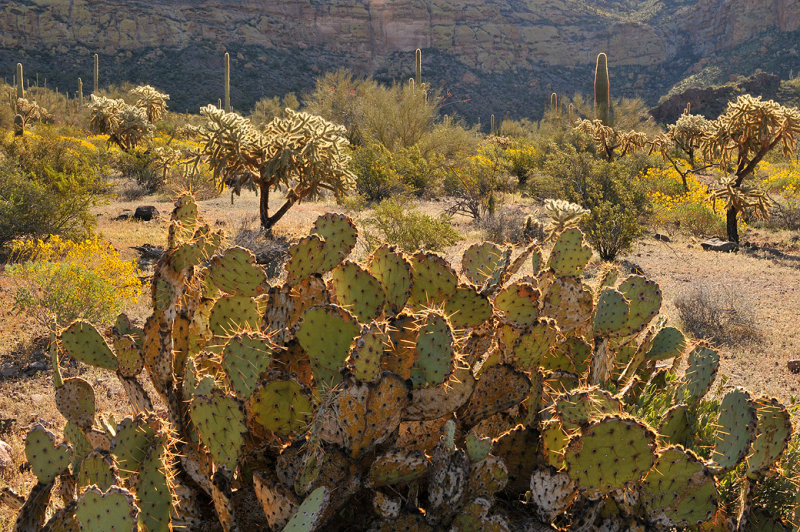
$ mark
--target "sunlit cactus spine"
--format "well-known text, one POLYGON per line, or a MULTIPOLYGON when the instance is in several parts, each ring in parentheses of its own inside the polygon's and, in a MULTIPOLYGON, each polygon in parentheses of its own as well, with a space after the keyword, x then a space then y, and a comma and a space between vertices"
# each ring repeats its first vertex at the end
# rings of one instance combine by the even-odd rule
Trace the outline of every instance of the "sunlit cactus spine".
POLYGON ((24 89, 23 68, 22 63, 17 63, 16 72, 16 92, 17 98, 24 98, 24 89))
POLYGON ((595 107, 595 116, 605 125, 610 125, 610 87, 607 57, 605 53, 599 53, 597 58, 594 85, 595 107))
POLYGON ((224 58, 224 108, 226 112, 231 112, 230 93, 230 55, 226 51, 224 58))
POLYGON ((93 83, 93 92, 94 94, 98 93, 99 87, 99 54, 94 54, 93 83))

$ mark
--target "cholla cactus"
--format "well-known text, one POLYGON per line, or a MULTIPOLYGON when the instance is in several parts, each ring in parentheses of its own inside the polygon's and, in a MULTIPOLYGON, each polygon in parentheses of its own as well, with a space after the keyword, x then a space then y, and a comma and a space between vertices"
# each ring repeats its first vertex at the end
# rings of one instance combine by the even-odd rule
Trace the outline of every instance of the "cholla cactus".
POLYGON ((769 216, 769 207, 775 203, 764 191, 754 187, 740 186, 736 186, 736 176, 725 176, 718 181, 718 187, 710 193, 709 198, 714 201, 720 199, 725 201, 725 211, 732 209, 755 218, 767 219, 769 216))
POLYGON ((552 240, 568 228, 577 226, 581 220, 589 211, 577 204, 562 200, 554 199, 546 199, 544 203, 545 209, 552 222, 546 227, 547 237, 548 240, 552 240))
POLYGON ((601 120, 591 120, 583 119, 576 127, 577 130, 589 133, 593 137, 598 149, 609 162, 645 147, 648 141, 647 136, 643 133, 634 131, 620 132, 608 126, 604 125, 601 120))
POLYGON ((339 194, 353 186, 354 176, 347 168, 349 160, 345 128, 327 121, 318 116, 286 109, 284 117, 277 117, 262 130, 255 128, 250 121, 235 113, 228 113, 213 106, 201 108, 201 114, 207 118, 207 124, 194 130, 204 145, 199 156, 207 160, 220 184, 230 186, 237 194, 243 187, 258 188, 260 192, 260 217, 262 226, 269 230, 295 203, 314 197, 324 190, 339 194), (274 213, 270 215, 268 202, 271 189, 283 186, 288 190, 285 203, 274 213))
POLYGON ((129 105, 120 99, 112 99, 92 94, 89 106, 91 111, 90 122, 91 131, 109 135, 109 142, 117 145, 123 150, 128 151, 132 150, 143 140, 151 136, 156 129, 148 119, 146 111, 137 107, 129 105))
POLYGON ((54 116, 35 101, 30 101, 24 98, 20 98, 16 100, 16 105, 17 115, 21 117, 23 125, 23 128, 32 122, 52 123, 54 116))
POLYGON ((690 114, 690 105, 688 105, 684 112, 675 123, 668 126, 668 131, 655 137, 650 143, 650 153, 658 152, 664 160, 669 162, 682 177, 684 190, 688 192, 688 184, 686 178, 689 173, 700 170, 696 166, 696 153, 701 149, 703 138, 709 133, 712 122, 702 116, 690 114), (671 154, 676 147, 688 158, 689 168, 683 168, 671 154))
POLYGON ((162 118, 166 112, 166 101, 169 100, 169 95, 161 92, 149 85, 143 85, 135 88, 131 90, 131 94, 136 95, 137 99, 135 106, 145 110, 149 122, 154 123, 162 118))

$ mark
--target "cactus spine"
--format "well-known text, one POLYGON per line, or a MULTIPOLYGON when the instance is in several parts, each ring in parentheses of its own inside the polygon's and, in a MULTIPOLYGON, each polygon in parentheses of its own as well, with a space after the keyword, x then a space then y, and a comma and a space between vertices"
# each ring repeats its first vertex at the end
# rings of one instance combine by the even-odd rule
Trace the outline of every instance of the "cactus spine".
POLYGON ((610 86, 607 59, 606 53, 599 53, 597 58, 594 85, 595 107, 595 116, 605 125, 610 125, 610 86))
POLYGON ((416 71, 415 80, 417 85, 421 86, 422 81, 421 78, 421 68, 422 54, 421 49, 416 49, 415 55, 416 59, 416 71))
POLYGON ((17 98, 24 98, 24 89, 23 68, 22 63, 17 63, 16 72, 16 94, 17 98))
POLYGON ((224 58, 224 108, 226 112, 231 112, 230 95, 230 55, 226 51, 224 58))
POLYGON ((99 87, 99 55, 94 53, 94 67, 93 72, 94 76, 93 93, 98 93, 99 87))

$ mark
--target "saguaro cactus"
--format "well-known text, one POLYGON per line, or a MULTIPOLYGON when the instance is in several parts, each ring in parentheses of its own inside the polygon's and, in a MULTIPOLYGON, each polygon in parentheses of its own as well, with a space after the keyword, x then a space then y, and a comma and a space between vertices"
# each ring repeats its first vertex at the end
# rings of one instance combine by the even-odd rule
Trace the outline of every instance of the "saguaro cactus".
POLYGON ((555 113, 558 109, 558 100, 557 93, 553 92, 550 97, 550 103, 551 111, 555 113))
POLYGON ((99 58, 98 54, 94 54, 94 78, 93 93, 98 93, 99 87, 99 58))
POLYGON ((417 49, 415 54, 416 58, 416 71, 415 80, 417 85, 421 86, 422 81, 421 80, 421 49, 417 49))
POLYGON ((495 134, 496 131, 495 116, 493 113, 490 118, 490 134, 495 134))
POLYGON ((23 68, 22 63, 17 63, 16 76, 16 92, 17 98, 24 98, 24 89, 23 68))
POLYGON ((607 59, 606 53, 599 53, 597 58, 594 85, 595 104, 595 117, 600 120, 605 125, 610 125, 610 86, 607 59))
POLYGON ((230 55, 226 51, 224 58, 224 108, 226 112, 231 112, 230 95, 230 55))
POLYGON ((83 106, 84 101, 83 100, 83 85, 82 80, 79 76, 78 81, 78 90, 79 106, 83 106))

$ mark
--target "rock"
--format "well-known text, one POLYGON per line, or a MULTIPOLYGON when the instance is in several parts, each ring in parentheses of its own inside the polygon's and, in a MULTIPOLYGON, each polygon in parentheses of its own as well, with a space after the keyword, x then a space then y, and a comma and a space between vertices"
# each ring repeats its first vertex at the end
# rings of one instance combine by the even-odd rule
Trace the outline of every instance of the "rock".
POLYGON ((670 242, 671 240, 668 236, 658 233, 657 232, 654 236, 655 240, 665 242, 670 242))
POLYGON ((0 472, 4 471, 13 465, 12 449, 10 445, 0 439, 0 472))
POLYGON ((130 209, 124 209, 118 216, 113 218, 114 221, 123 221, 128 220, 132 217, 133 213, 130 209))
POLYGON ((159 217, 159 213, 155 206, 138 206, 133 214, 133 218, 138 220, 145 221, 150 221, 159 217))
POLYGON ((707 251, 730 252, 737 251, 739 246, 734 242, 727 241, 716 238, 712 238, 701 243, 702 248, 707 251))
POLYGON ((787 367, 789 371, 796 374, 800 373, 800 359, 796 359, 792 360, 787 361, 787 367))

